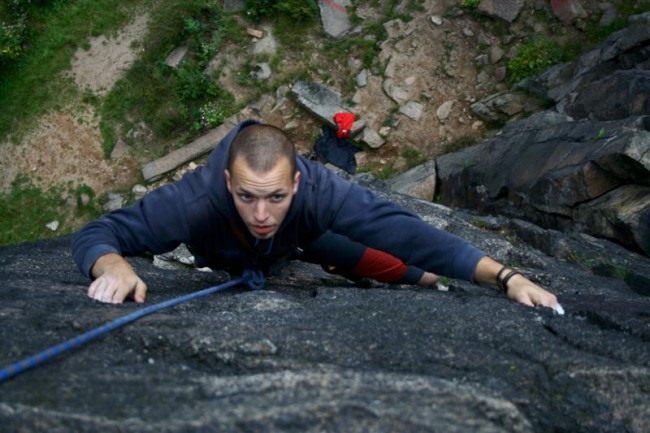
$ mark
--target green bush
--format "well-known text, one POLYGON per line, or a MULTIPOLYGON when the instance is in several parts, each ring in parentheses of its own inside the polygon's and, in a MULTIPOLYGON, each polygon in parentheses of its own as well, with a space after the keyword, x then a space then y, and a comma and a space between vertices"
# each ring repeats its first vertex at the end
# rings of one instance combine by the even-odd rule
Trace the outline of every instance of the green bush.
POLYGON ((478 6, 480 2, 480 0, 461 0, 460 5, 463 8, 472 9, 476 9, 478 6))
POLYGON ((27 35, 27 28, 26 24, 27 18, 27 13, 22 2, 14 0, 0 3, 0 65, 5 65, 18 58, 22 50, 23 44, 27 35))
POLYGON ((208 97, 213 97, 219 95, 219 86, 211 80, 209 76, 193 63, 187 61, 182 63, 176 72, 177 80, 176 91, 181 100, 190 103, 208 97))
POLYGON ((25 31, 25 27, 24 23, 20 22, 11 25, 4 22, 0 22, 0 64, 5 64, 17 58, 21 51, 21 47, 25 31))
POLYGON ((508 62, 508 69, 511 79, 516 82, 522 79, 536 75, 542 72, 563 59, 563 54, 562 50, 555 42, 548 38, 543 37, 531 39, 518 46, 518 54, 508 62))

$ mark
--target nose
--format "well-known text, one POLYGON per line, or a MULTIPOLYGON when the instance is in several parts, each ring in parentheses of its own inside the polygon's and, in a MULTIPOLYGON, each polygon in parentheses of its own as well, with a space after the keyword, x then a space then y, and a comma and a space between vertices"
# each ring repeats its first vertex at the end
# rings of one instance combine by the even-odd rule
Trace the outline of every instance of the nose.
POLYGON ((264 200, 257 200, 254 210, 254 217, 256 221, 261 223, 267 220, 269 216, 269 212, 268 211, 267 206, 264 200))

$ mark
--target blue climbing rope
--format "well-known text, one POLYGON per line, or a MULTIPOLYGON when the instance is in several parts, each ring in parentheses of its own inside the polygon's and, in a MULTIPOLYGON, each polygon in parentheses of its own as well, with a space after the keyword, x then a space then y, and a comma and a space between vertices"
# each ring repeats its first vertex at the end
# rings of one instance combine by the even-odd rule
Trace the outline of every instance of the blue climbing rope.
POLYGON ((246 270, 242 276, 222 284, 153 305, 139 310, 114 320, 104 325, 45 350, 37 354, 8 366, 0 371, 0 383, 5 381, 27 370, 35 367, 56 356, 69 351, 127 324, 152 313, 201 297, 224 290, 245 282, 251 289, 258 290, 265 288, 265 280, 263 274, 256 270, 246 270))

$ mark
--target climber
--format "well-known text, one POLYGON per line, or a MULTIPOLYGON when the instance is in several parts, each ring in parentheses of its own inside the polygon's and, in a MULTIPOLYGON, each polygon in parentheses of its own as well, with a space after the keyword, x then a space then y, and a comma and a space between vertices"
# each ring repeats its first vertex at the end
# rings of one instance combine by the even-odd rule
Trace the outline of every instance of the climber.
POLYGON ((294 146, 284 132, 274 127, 249 120, 241 123, 228 133, 211 154, 206 165, 186 174, 181 180, 154 190, 133 205, 107 214, 83 227, 73 238, 73 255, 82 272, 94 280, 88 290, 88 296, 99 301, 119 303, 131 295, 137 303, 145 301, 146 285, 123 257, 147 252, 158 254, 174 249, 181 243, 186 244, 195 257, 196 265, 238 273, 251 267, 273 275, 286 261, 295 259, 318 263, 328 269, 332 266, 346 275, 371 278, 381 281, 428 285, 435 285, 439 275, 498 286, 511 299, 530 306, 539 305, 559 309, 556 297, 530 281, 517 271, 503 266, 461 238, 436 228, 395 204, 379 198, 369 190, 344 180, 320 164, 296 155, 294 146))

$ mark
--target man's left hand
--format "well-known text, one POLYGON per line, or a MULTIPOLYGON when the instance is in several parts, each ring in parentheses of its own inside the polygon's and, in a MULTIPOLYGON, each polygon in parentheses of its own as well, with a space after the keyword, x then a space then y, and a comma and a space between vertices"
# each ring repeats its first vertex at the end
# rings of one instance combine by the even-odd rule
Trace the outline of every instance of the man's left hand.
POLYGON ((565 314, 555 295, 545 290, 521 275, 515 275, 509 280, 507 294, 508 298, 514 301, 530 306, 543 306, 551 308, 560 314, 565 314))

